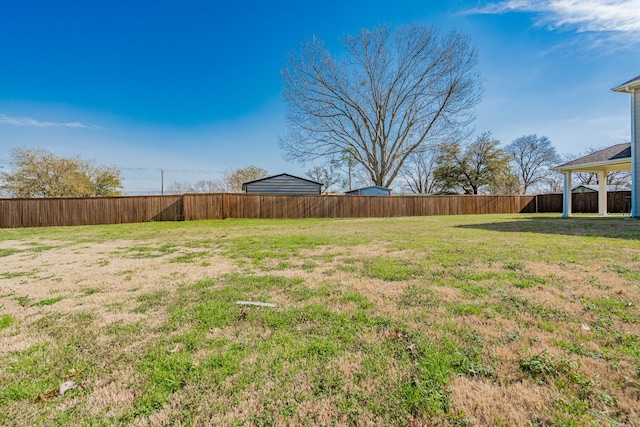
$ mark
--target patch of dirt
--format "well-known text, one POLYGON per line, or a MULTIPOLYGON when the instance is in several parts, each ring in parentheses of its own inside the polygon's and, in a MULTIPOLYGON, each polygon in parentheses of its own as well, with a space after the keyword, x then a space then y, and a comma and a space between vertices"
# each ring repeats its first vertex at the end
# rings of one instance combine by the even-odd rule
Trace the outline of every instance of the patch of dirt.
MULTIPOLYGON (((127 324, 147 319, 153 327, 154 317, 130 311, 141 303, 136 300, 159 291, 174 290, 178 284, 192 282, 237 271, 238 267, 230 260, 214 254, 210 256, 199 258, 192 263, 169 262, 179 255, 175 253, 153 258, 131 258, 125 248, 136 246, 138 242, 114 241, 115 242, 74 245, 62 247, 36 253, 30 252, 20 252, 2 258, 2 273, 8 273, 6 278, 0 277, 0 295, 6 296, 3 300, 3 312, 11 315, 20 323, 33 324, 43 317, 55 313, 70 315, 82 312, 90 312, 96 316, 95 327, 102 327, 117 321, 127 324), (27 275, 19 275, 20 272, 33 272, 27 275), (49 304, 45 301, 62 298, 49 304)), ((0 346, 0 356, 25 348, 36 340, 22 336, 18 339, 4 334, 0 337, 4 345, 0 346)), ((188 249, 180 253, 188 253, 188 249)))

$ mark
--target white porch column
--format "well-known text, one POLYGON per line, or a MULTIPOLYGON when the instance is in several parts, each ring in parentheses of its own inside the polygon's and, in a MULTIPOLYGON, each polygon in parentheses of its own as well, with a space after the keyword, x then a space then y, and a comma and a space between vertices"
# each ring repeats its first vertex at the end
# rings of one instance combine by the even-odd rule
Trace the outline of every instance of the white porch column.
POLYGON ((572 203, 571 198, 572 185, 571 180, 571 171, 564 171, 564 180, 563 203, 563 212, 562 217, 571 217, 571 207, 572 203))
POLYGON ((607 172, 605 171, 599 171, 597 176, 598 176, 599 191, 598 194, 598 210, 599 216, 607 216, 607 184, 606 186, 607 172))

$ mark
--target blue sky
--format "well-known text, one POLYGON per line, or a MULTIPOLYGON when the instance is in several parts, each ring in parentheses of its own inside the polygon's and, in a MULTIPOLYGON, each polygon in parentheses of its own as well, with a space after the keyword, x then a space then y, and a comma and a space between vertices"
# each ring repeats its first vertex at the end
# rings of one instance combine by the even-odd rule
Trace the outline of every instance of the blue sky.
POLYGON ((285 106, 282 100, 279 73, 289 53, 314 34, 339 55, 341 36, 381 24, 400 25, 414 23, 434 24, 444 31, 453 29, 468 35, 479 53, 479 71, 485 81, 484 99, 477 109, 476 132, 490 131, 505 144, 520 136, 535 133, 548 136, 560 153, 578 153, 591 146, 606 146, 630 140, 629 96, 610 92, 611 88, 640 74, 640 0, 623 0, 389 1, 259 2, 179 1, 21 1, 9 0, 0 4, 0 168, 9 168, 9 150, 14 147, 44 147, 60 155, 93 159, 99 164, 122 166, 126 189, 130 193, 156 191, 160 188, 160 168, 166 169, 166 182, 214 178, 222 171, 254 164, 274 173, 288 172, 301 175, 311 166, 285 162, 276 142, 285 133, 285 106))

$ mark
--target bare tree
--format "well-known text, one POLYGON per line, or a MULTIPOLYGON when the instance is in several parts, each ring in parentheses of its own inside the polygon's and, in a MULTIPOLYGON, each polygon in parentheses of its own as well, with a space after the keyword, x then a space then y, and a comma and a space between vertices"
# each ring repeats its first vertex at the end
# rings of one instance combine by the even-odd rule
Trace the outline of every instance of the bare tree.
POLYGON ((242 192, 242 184, 248 182, 268 177, 268 172, 264 169, 252 165, 243 168, 239 168, 231 171, 225 172, 223 176, 223 187, 226 192, 242 192))
MULTIPOLYGON (((631 171, 627 170, 618 170, 616 171, 610 171, 607 175, 606 181, 607 185, 627 187, 631 188, 631 171)), ((595 172, 573 172, 573 177, 574 185, 593 185, 598 184, 598 174, 595 172)), ((587 155, 603 149, 605 147, 597 147, 591 146, 586 149, 584 153, 572 154, 574 153, 566 154, 564 156, 567 162, 587 155)))
MULTIPOLYGON (((597 173, 589 172, 583 172, 580 171, 572 173, 572 179, 574 185, 590 185, 597 184, 597 173)), ((565 162, 571 161, 598 150, 598 148, 591 147, 587 149, 586 153, 577 153, 579 154, 572 153, 564 154, 564 158, 565 162)))
POLYGON ((247 167, 224 171, 221 178, 210 180, 200 180, 194 183, 184 182, 174 182, 167 187, 169 193, 204 193, 227 192, 242 192, 242 184, 248 182, 264 178, 268 176, 268 172, 265 170, 256 166, 247 166, 247 167))
POLYGON ((401 175, 405 183, 406 190, 411 193, 424 194, 434 193, 441 190, 439 183, 435 178, 434 173, 437 166, 437 150, 431 150, 429 151, 423 151, 415 152, 410 155, 401 171, 401 175))
POLYGON ((350 191, 353 189, 354 174, 356 173, 356 169, 358 165, 353 154, 350 150, 343 150, 340 154, 338 159, 331 160, 331 164, 333 165, 335 171, 343 171, 347 176, 343 183, 343 187, 350 191))
POLYGON ((193 192, 200 193, 209 193, 224 192, 223 187, 221 183, 217 180, 198 180, 193 186, 193 192))
POLYGON ((196 193, 209 193, 224 192, 225 190, 223 184, 216 180, 200 180, 195 183, 185 182, 175 182, 167 186, 167 193, 173 194, 196 193))
POLYGON ((268 172, 265 170, 256 166, 247 166, 247 167, 230 170, 224 172, 221 178, 210 180, 200 180, 194 183, 184 182, 174 182, 167 187, 169 193, 176 193, 180 194, 187 193, 204 193, 227 192, 242 192, 242 184, 248 182, 264 178, 268 176, 268 172))
POLYGON ((336 169, 337 164, 334 162, 330 162, 327 164, 313 167, 305 173, 308 178, 318 183, 322 184, 321 192, 324 194, 336 191, 335 186, 340 185, 344 183, 343 177, 341 175, 336 169))
POLYGON ((335 157, 346 151, 367 171, 373 184, 388 187, 398 175, 403 165, 411 153, 423 150, 430 143, 443 142, 470 123, 473 118, 473 109, 482 96, 481 80, 476 71, 477 55, 466 36, 454 32, 441 36, 435 28, 419 25, 412 25, 393 29, 383 26, 348 36, 344 40, 345 60, 337 60, 316 37, 304 44, 300 52, 291 55, 286 66, 281 72, 284 84, 283 95, 288 105, 287 119, 289 132, 279 141, 288 159, 304 161, 325 157, 335 157))
POLYGON ((510 155, 515 166, 515 171, 519 177, 522 194, 526 194, 528 190, 537 184, 541 183, 549 173, 549 168, 560 164, 560 159, 551 142, 546 136, 539 137, 535 134, 520 137, 516 139, 510 144, 506 146, 505 151, 510 155))
POLYGON ((544 178, 541 183, 540 189, 542 193, 562 193, 564 186, 564 178, 562 173, 554 171, 550 171, 544 178))
POLYGON ((186 181, 176 181, 171 183, 166 186, 165 194, 180 194, 191 193, 195 192, 194 189, 193 184, 186 181))
POLYGON ((631 170, 620 170, 616 171, 612 171, 608 173, 607 178, 607 184, 619 187, 624 187, 631 188, 632 180, 631 170))

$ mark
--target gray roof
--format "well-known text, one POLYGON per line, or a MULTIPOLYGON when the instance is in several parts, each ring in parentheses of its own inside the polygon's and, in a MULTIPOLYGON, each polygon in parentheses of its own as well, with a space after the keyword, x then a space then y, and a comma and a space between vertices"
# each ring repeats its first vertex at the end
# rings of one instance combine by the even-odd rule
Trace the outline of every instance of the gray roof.
MULTIPOLYGON (((608 192, 621 191, 631 191, 631 188, 625 185, 607 185, 606 187, 606 191, 608 192)), ((572 189, 575 190, 581 187, 587 188, 593 191, 598 192, 599 190, 599 185, 598 185, 585 184, 577 186, 572 189)))
POLYGON ((377 189, 386 190, 390 190, 390 188, 379 186, 373 185, 375 186, 370 186, 358 188, 350 191, 355 191, 369 189, 377 189))
POLYGON ((560 165, 554 168, 559 170, 572 167, 583 165, 595 164, 619 160, 631 159, 631 143, 622 143, 624 144, 619 144, 600 150, 579 158, 560 165))
POLYGON ((296 176, 287 173, 283 173, 281 174, 275 175, 243 183, 242 185, 243 187, 249 184, 255 183, 261 181, 269 180, 273 178, 285 176, 303 181, 304 181, 322 186, 324 184, 307 179, 296 176))
POLYGON ((386 193, 391 194, 392 190, 390 188, 379 186, 374 185, 374 186, 363 187, 345 192, 346 195, 358 195, 362 192, 366 192, 369 190, 375 190, 369 194, 370 195, 374 195, 375 191, 377 190, 379 194, 384 193, 386 193))

